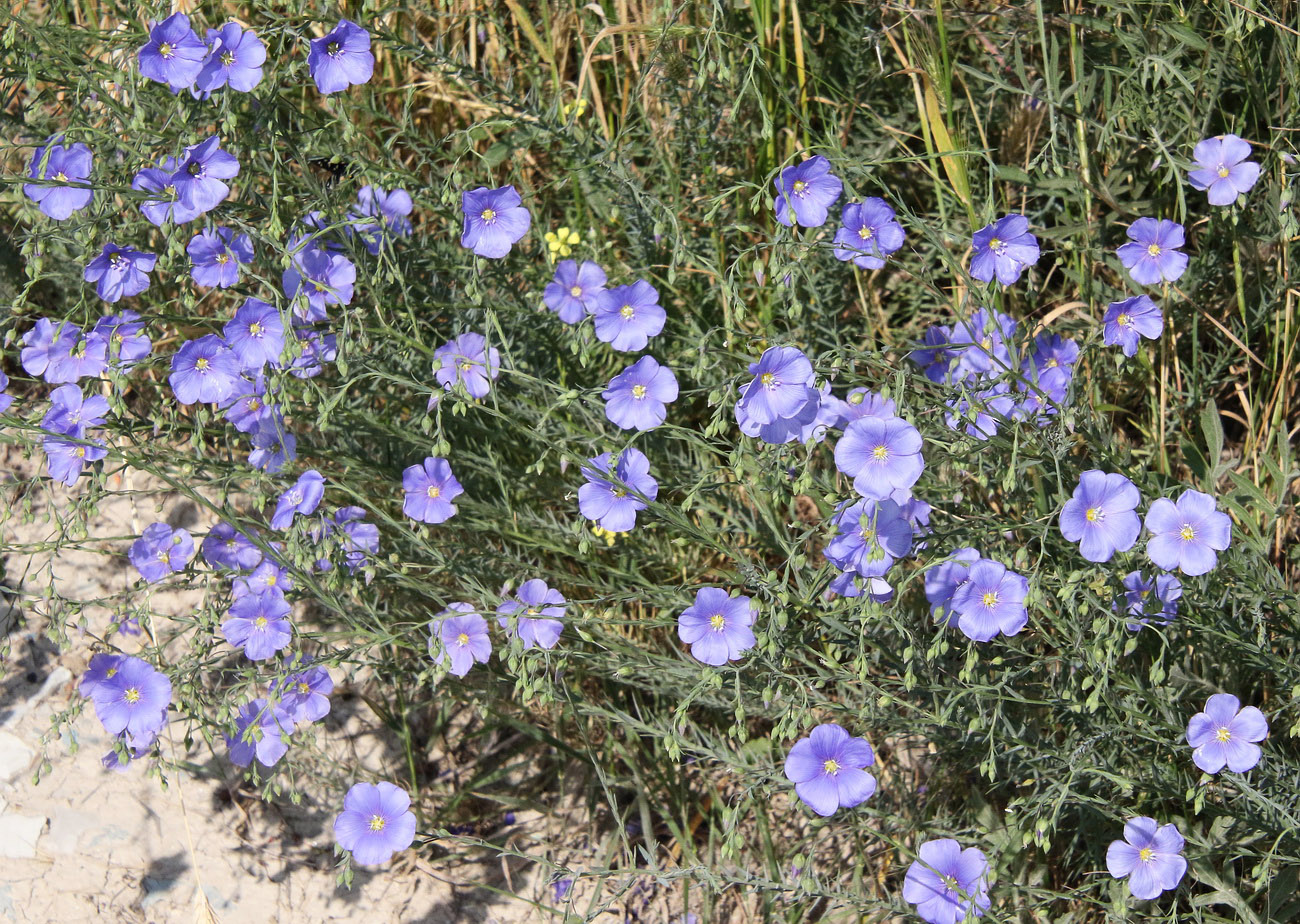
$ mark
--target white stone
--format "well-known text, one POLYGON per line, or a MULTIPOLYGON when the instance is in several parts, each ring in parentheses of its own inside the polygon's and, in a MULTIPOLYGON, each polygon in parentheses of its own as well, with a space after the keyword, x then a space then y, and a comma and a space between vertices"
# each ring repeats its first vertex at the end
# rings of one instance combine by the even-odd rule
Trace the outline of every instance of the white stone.
POLYGON ((0 782, 10 782, 26 772, 31 765, 35 753, 20 739, 10 732, 0 731, 0 782))
POLYGON ((0 815, 0 858, 29 859, 36 857, 36 845, 46 824, 46 818, 42 816, 0 815))

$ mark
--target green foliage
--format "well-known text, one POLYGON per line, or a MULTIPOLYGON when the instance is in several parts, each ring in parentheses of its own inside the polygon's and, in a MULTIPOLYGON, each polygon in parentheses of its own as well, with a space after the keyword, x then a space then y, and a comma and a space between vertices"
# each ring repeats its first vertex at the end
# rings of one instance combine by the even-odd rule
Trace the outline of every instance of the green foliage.
MULTIPOLYGON (((378 1, 355 13, 381 53, 370 85, 322 98, 306 75, 306 42, 335 11, 291 0, 243 12, 269 49, 265 81, 250 95, 174 96, 129 68, 145 25, 133 5, 87 0, 7 20, 0 34, 0 230, 5 365, 18 395, 0 442, 37 447, 44 389, 22 375, 13 343, 41 315, 91 322, 103 312, 80 269, 109 240, 160 254, 150 289, 131 304, 149 320, 155 356, 112 386, 112 450, 101 471, 69 491, 38 477, 13 495, 67 501, 78 524, 129 469, 160 479, 214 520, 265 530, 265 507, 292 479, 251 470, 246 438, 209 411, 179 407, 165 384, 170 354, 185 339, 217 331, 246 294, 287 306, 279 286, 294 222, 316 209, 337 229, 364 183, 412 192, 416 233, 373 258, 352 238, 358 296, 332 314, 339 360, 314 380, 275 376, 305 467, 326 474, 328 508, 357 503, 380 528, 381 554, 364 575, 311 569, 323 547, 301 530, 276 536, 308 608, 294 644, 349 678, 397 743, 386 759, 394 779, 420 794, 423 851, 515 854, 500 838, 451 831, 552 802, 565 767, 586 767, 586 801, 606 851, 587 868, 556 871, 596 881, 573 919, 596 920, 639 875, 711 920, 744 901, 768 920, 877 920, 902 911, 901 876, 921 840, 948 835, 986 851, 996 872, 992 920, 1076 922, 1144 918, 1199 922, 1295 920, 1300 848, 1295 520, 1287 488, 1296 476, 1295 130, 1299 64, 1294 30, 1253 3, 934 4, 934 8, 785 0, 706 4, 440 3, 429 13, 378 1), (826 515, 852 492, 823 445, 769 447, 739 435, 732 409, 747 366, 769 344, 798 345, 837 392, 860 385, 887 392, 926 438, 927 470, 915 492, 935 506, 925 548, 891 572, 896 601, 827 600, 826 515), (1233 545, 1209 576, 1187 579, 1178 621, 1132 634, 1112 605, 1124 573, 1147 565, 1142 543, 1104 566, 1085 563, 1055 521, 1083 469, 1124 472, 1148 500, 1193 487, 1215 494, 1234 520, 1233 545), (984 305, 1077 340, 1083 349, 1068 408, 1046 429, 1008 423, 986 443, 949 431, 941 417, 952 391, 917 376, 905 353, 923 329, 984 305), (663 428, 632 438, 605 420, 600 391, 630 361, 540 307, 552 271, 543 234, 564 226, 581 233, 572 257, 597 260, 616 284, 644 277, 659 289, 669 322, 647 351, 676 370, 683 389, 663 428), (258 260, 235 291, 202 291, 188 281, 187 228, 161 233, 139 215, 134 170, 216 131, 242 164, 233 198, 206 219, 252 237, 258 260), (792 233, 773 221, 771 176, 803 152, 827 155, 853 198, 881 194, 897 208, 909 240, 885 270, 866 274, 832 258, 827 228, 792 233), (508 585, 540 576, 570 600, 564 637, 550 653, 494 641, 499 657, 457 681, 429 662, 426 623, 453 600, 492 612, 508 585), (922 588, 924 572, 963 545, 1006 563, 1032 581, 1029 631, 979 645, 933 623, 922 588), (1147 214, 1187 224, 1191 267, 1159 296, 1166 332, 1129 362, 1100 340, 1105 304, 1135 292, 1114 254, 1126 224, 1147 214), (881 788, 866 805, 821 821, 797 803, 780 767, 789 746, 819 722, 835 720, 877 746, 881 788), (1134 814, 1176 823, 1188 840, 1189 875, 1175 897, 1137 904, 1104 871, 1104 849, 1134 814), (632 532, 607 543, 577 513, 580 464, 633 443, 649 457, 661 491, 632 532), (1213 692, 1232 692, 1267 713, 1273 731, 1256 771, 1202 778, 1182 737, 1188 720, 1213 692), (676 617, 704 584, 737 589, 759 602, 758 649, 724 669, 700 666, 676 640, 676 617), (19 187, 32 146, 60 132, 95 149, 95 203, 65 223, 39 217, 19 187), (989 291, 964 273, 971 227, 1012 211, 1028 215, 1046 254, 1016 288, 989 291), (505 261, 482 261, 459 247, 461 189, 512 183, 521 191, 534 228, 505 261), (1265 172, 1243 208, 1213 209, 1184 180, 1194 142, 1227 130, 1253 141, 1265 172), (440 391, 430 370, 434 348, 462 331, 480 331, 502 354, 502 375, 484 402, 440 391), (401 471, 429 455, 446 455, 466 490, 454 520, 427 528, 401 515, 401 471), (454 784, 439 774, 446 754, 462 769, 454 784)), ((161 618, 140 588, 92 602, 143 620, 177 687, 179 737, 215 741, 275 671, 234 657, 218 633, 230 587, 198 566, 186 579, 208 593, 187 619, 161 618)), ((312 767, 342 790, 355 775, 298 743, 266 790, 296 790, 295 774, 312 767)), ((87 603, 36 594, 60 638, 87 603)), ((120 556, 126 544, 70 533, 67 542, 120 556)), ((220 3, 201 3, 200 28, 225 21, 220 3)))

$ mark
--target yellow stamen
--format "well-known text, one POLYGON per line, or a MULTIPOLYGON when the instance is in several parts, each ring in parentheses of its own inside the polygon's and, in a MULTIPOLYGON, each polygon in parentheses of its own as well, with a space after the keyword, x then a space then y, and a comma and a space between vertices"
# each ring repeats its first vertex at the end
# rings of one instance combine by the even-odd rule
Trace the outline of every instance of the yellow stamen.
POLYGON ((133 704, 137 703, 141 699, 141 694, 137 688, 129 688, 124 692, 124 697, 127 702, 133 704))
POLYGON ((620 314, 623 318, 629 320, 634 317, 634 308, 629 304, 621 307, 620 314))
POLYGON ((436 485, 429 485, 426 491, 426 496, 431 499, 437 499, 441 493, 441 488, 436 485))
POLYGON ((200 357, 195 362, 195 369, 200 372, 205 371, 210 367, 210 361, 204 357, 200 357))
POLYGON ((264 629, 268 624, 268 619, 264 616, 258 616, 254 623, 255 627, 259 629, 264 629))
POLYGON ((1150 256, 1155 257, 1160 255, 1161 249, 1158 244, 1153 243, 1148 246, 1147 251, 1150 256))
POLYGON ((839 772, 840 766, 836 760, 832 759, 829 759, 824 762, 823 768, 825 773, 831 775, 835 775, 839 772))
POLYGON ((496 218, 496 211, 490 208, 486 208, 481 213, 481 219, 486 222, 491 223, 496 218))
POLYGON ((1153 848, 1149 847, 1144 847, 1139 852, 1139 859, 1143 862, 1149 862, 1155 857, 1155 852, 1153 848))
POLYGON ((1232 738, 1230 730, 1226 727, 1216 730, 1216 739, 1221 742, 1227 742, 1232 738))
POLYGON ((710 626, 716 631, 722 631, 725 626, 725 620, 721 612, 710 617, 710 626))
POLYGON ((1190 524, 1185 524, 1179 532, 1180 538, 1184 541, 1191 541, 1195 539, 1195 532, 1193 528, 1190 524))
POLYGON ((641 399, 645 397, 647 391, 646 386, 639 384, 633 386, 631 391, 634 398, 641 399))
POLYGON ((466 646, 469 642, 469 637, 467 633, 462 632, 457 636, 456 641, 457 645, 462 646, 460 647, 466 646))
POLYGON ((1085 512, 1086 519, 1090 522, 1095 522, 1099 517, 1099 510, 1096 508, 1090 508, 1085 512))
POLYGON ((880 444, 873 448, 872 453, 873 459, 880 461, 885 461, 889 455, 889 450, 886 444, 880 444))
POLYGON ((368 824, 370 830, 375 832, 382 831, 386 825, 386 821, 380 814, 373 814, 370 818, 368 824))
POLYGON ((575 285, 570 288, 570 295, 575 298, 579 298, 583 295, 581 287, 575 285))
POLYGON ((982 598, 983 605, 990 608, 997 605, 998 601, 998 594, 995 592, 986 592, 982 598))

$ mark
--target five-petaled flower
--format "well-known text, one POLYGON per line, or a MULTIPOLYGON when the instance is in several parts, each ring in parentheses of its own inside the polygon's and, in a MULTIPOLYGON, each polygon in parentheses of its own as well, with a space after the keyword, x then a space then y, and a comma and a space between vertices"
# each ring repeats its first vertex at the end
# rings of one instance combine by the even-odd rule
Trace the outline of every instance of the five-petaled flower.
POLYGON ((731 596, 723 589, 706 587, 698 590, 694 604, 683 611, 678 620, 678 635, 681 641, 691 646, 691 654, 705 664, 717 666, 736 660, 757 643, 752 628, 758 610, 749 596, 731 596))
POLYGON ((1063 507, 1059 520, 1062 533, 1069 542, 1080 542, 1081 555, 1091 562, 1107 562, 1118 551, 1126 551, 1135 544, 1141 531, 1141 522, 1135 510, 1141 499, 1140 494, 1132 481, 1120 474, 1091 470, 1083 472, 1071 498, 1063 507))
POLYGON ((1184 839, 1173 824, 1160 825, 1152 818, 1143 816, 1131 819, 1124 825, 1124 839, 1112 841, 1107 851, 1106 862, 1108 870, 1115 879, 1127 878, 1130 892, 1136 899, 1151 899, 1177 886, 1186 871, 1187 863, 1182 854, 1184 839))
POLYGON ((1180 570, 1185 574, 1194 576, 1210 572, 1217 563, 1217 552, 1227 550, 1231 541, 1231 520, 1226 513, 1218 511, 1215 500, 1212 496, 1190 489, 1183 492, 1176 502, 1166 498, 1155 499, 1148 511, 1144 525, 1152 535, 1147 544, 1147 553, 1152 562, 1166 571, 1180 570))
POLYGON ((983 852, 974 847, 962 848, 956 840, 948 838, 929 840, 919 846, 917 859, 912 862, 906 873, 903 886, 903 900, 917 906, 917 914, 929 924, 955 924, 982 916, 991 904, 988 892, 990 873, 989 865, 983 852))
POLYGON ((1131 357, 1136 354, 1141 338, 1159 339, 1163 328, 1163 316, 1157 305, 1149 296, 1140 295, 1110 303, 1103 318, 1103 343, 1120 346, 1125 356, 1131 357))
POLYGON ((799 740, 788 753, 784 768, 785 776, 794 783, 797 796, 820 816, 830 816, 840 808, 852 808, 867 800, 876 790, 876 778, 864 769, 875 763, 874 751, 864 737, 851 737, 847 731, 836 723, 823 723, 812 730, 809 737, 799 740))
POLYGON ((328 95, 345 89, 349 86, 363 84, 369 81, 373 73, 374 57, 371 51, 371 38, 368 31, 347 19, 341 19, 335 28, 325 36, 311 40, 308 61, 310 73, 319 91, 328 95))
POLYGON ((1177 249, 1183 246, 1185 237, 1183 225, 1171 221, 1144 217, 1133 222, 1126 231, 1130 241, 1117 249, 1117 254, 1135 282, 1144 285, 1156 285, 1163 281, 1173 282, 1182 276, 1188 265, 1188 256, 1177 249))
POLYGON ((1194 148, 1193 156, 1199 168, 1189 171, 1189 180, 1194 188, 1207 191, 1209 205, 1224 206, 1233 204, 1238 196, 1253 187, 1260 175, 1260 164, 1247 160, 1251 153, 1250 144, 1235 134, 1227 134, 1201 140, 1194 148))
POLYGON ((819 227, 827 221, 829 208, 839 197, 843 188, 841 180, 830 172, 830 162, 823 156, 818 155, 795 165, 788 166, 773 180, 776 191, 775 208, 777 221, 791 228, 796 222, 805 227, 819 227))
POLYGON ((403 514, 418 521, 433 524, 442 523, 456 514, 457 506, 451 502, 465 491, 455 477, 447 460, 428 456, 422 463, 407 467, 403 473, 403 489, 405 493, 403 514))
POLYGON ((1004 286, 1014 284, 1026 268, 1036 263, 1040 256, 1040 250, 1036 237, 1028 230, 1030 222, 1022 215, 1007 215, 975 232, 973 236, 970 272, 972 277, 983 282, 990 282, 995 278, 1004 286))
POLYGON ((1193 763, 1206 773, 1216 774, 1226 766, 1231 772, 1242 773, 1254 767, 1260 761, 1261 749, 1256 742, 1264 740, 1268 734, 1268 723, 1262 712, 1254 706, 1242 707, 1238 698, 1230 694, 1215 694, 1209 698, 1203 711, 1193 716, 1189 723, 1186 734, 1188 744, 1194 748, 1193 763))
POLYGON ((521 239, 531 226, 531 215, 521 204, 521 197, 512 184, 494 189, 480 187, 462 192, 462 210, 464 217, 464 227, 460 244, 478 255, 489 258, 501 258, 507 255, 512 245, 521 239))
POLYGON ((410 797, 405 791, 387 781, 376 784, 358 783, 351 787, 345 797, 344 809, 334 821, 334 832, 339 845, 350 852, 354 861, 362 865, 376 865, 388 861, 394 853, 406 849, 414 841, 416 818, 409 809, 410 797))

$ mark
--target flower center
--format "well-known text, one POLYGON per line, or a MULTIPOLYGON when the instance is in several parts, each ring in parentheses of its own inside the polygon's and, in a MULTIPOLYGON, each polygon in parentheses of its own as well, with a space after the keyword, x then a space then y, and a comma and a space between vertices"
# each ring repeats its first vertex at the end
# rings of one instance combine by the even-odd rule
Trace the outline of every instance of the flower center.
POLYGON ((1126 313, 1122 313, 1117 319, 1117 324, 1121 327, 1129 327, 1132 323, 1132 316, 1126 313))
POLYGON ((631 320, 634 316, 635 312, 633 306, 626 304, 620 308, 620 315, 626 320, 631 320))
POLYGON ((495 210, 491 208, 486 208, 482 210, 480 218, 487 223, 493 223, 497 214, 495 210))
POLYGON ((246 402, 246 408, 250 411, 255 411, 259 409, 261 405, 260 400, 256 397, 250 397, 246 402))
POLYGON ((991 608, 997 605, 999 599, 997 591, 990 591, 983 594, 982 598, 982 602, 985 607, 991 608))
POLYGON ((801 180, 796 180, 793 184, 792 189, 793 193, 800 196, 804 195, 808 186, 808 182, 801 180))
POLYGON ((575 298, 580 298, 582 295, 582 291, 581 287, 575 285, 569 289, 570 295, 575 298))
POLYGON ((434 499, 440 497, 441 489, 438 485, 429 485, 426 491, 427 498, 434 499))
MULTIPOLYGON (((332 57, 336 57, 341 53, 342 49, 341 43, 337 41, 331 41, 326 48, 326 53, 332 57)), ((372 830, 373 826, 373 818, 372 821, 372 830)))
POLYGON ((988 246, 991 251, 1000 252, 1004 246, 1004 242, 1000 239, 995 237, 990 239, 988 246))
POLYGON ((722 613, 717 613, 710 617, 710 625, 714 631, 722 631, 725 627, 725 619, 722 613))
POLYGON ((114 269, 120 269, 121 265, 125 262, 122 254, 120 251, 116 251, 109 255, 109 259, 110 263, 114 269))
POLYGON ((208 370, 211 361, 205 357, 200 357, 195 362, 195 370, 202 372, 208 370))
POLYGON ((277 577, 275 574, 271 574, 266 577, 265 581, 266 587, 274 587, 277 582, 277 577))
POLYGON ((117 671, 117 667, 111 667, 106 670, 105 675, 106 679, 111 679, 116 675, 117 671))
POLYGON ((627 493, 625 489, 620 487, 614 487, 612 490, 612 495, 616 498, 621 498, 625 497, 627 493))
POLYGON ((187 168, 187 172, 193 177, 197 177, 202 173, 203 165, 198 162, 191 162, 187 168))
POLYGON ((268 624, 268 619, 264 616, 258 616, 254 623, 255 627, 259 629, 265 629, 268 624))
POLYGON ((1139 852, 1139 859, 1143 862, 1150 862, 1154 859, 1155 853, 1154 849, 1150 847, 1144 847, 1139 852))
POLYGON ((230 258, 229 254, 223 252, 215 256, 215 262, 221 265, 224 265, 229 262, 230 258))
POLYGON ((886 444, 880 444, 873 448, 872 453, 873 460, 884 461, 889 457, 889 450, 886 444))
POLYGON ((461 372, 467 372, 472 368, 474 364, 472 360, 465 358, 459 364, 459 368, 461 372))
POLYGON ((991 350, 992 342, 990 337, 986 335, 979 342, 980 347, 985 351, 991 350))
POLYGON ((252 322, 249 326, 248 331, 251 337, 259 337, 262 333, 262 325, 258 322, 252 322))
POLYGON ((1045 363, 1046 368, 1057 368, 1059 365, 1059 361, 1055 358, 1051 358, 1045 363))
POLYGON ((960 886, 956 878, 951 875, 941 875, 940 878, 945 888, 950 891, 956 892, 960 890, 960 886))
POLYGON ((311 691, 310 685, 304 681, 300 681, 297 685, 299 693, 304 695, 310 693, 311 691))
POLYGON ((1100 519, 1101 511, 1097 508, 1093 507, 1088 509, 1085 514, 1086 518, 1089 522, 1095 522, 1100 519))
POLYGON ((168 184, 162 189, 166 194, 174 197, 176 194, 176 189, 174 184, 168 184))
POLYGON ((841 767, 835 759, 827 759, 823 765, 824 772, 829 775, 837 775, 841 767))
POLYGON ((1185 524, 1179 532, 1179 537, 1184 541, 1193 541, 1195 538, 1195 531, 1191 524, 1185 524))
POLYGON ((384 830, 387 821, 379 814, 373 814, 370 818, 368 824, 369 830, 373 832, 378 832, 384 830))
POLYGON ((84 458, 86 450, 84 446, 78 446, 74 451, 74 455, 79 458, 84 458))
POLYGON ((137 688, 133 687, 127 689, 124 693, 124 697, 127 702, 133 704, 137 703, 141 697, 140 691, 137 688))
POLYGON ((220 61, 223 66, 228 67, 232 66, 236 60, 233 52, 225 51, 220 55, 220 61))
POLYGON ((463 647, 469 644, 469 637, 467 633, 461 632, 456 639, 456 645, 463 647))
POLYGON ((1161 253, 1161 249, 1159 245, 1154 243, 1148 245, 1147 252, 1152 257, 1158 257, 1161 253))
POLYGON ((61 182, 65 182, 68 178, 63 171, 60 171, 55 174, 54 178, 61 182))
POLYGON ((872 229, 864 226, 858 230, 859 238, 865 241, 872 239, 873 235, 872 229))
POLYGON ((774 373, 770 372, 765 372, 760 377, 760 381, 763 386, 770 388, 776 384, 776 378, 774 373))
POLYGON ((1224 165, 1220 165, 1217 172, 1220 178, 1227 178, 1230 174, 1230 170, 1224 165))
POLYGON ((642 399, 645 397, 647 390, 645 385, 638 384, 633 386, 631 390, 632 396, 636 399, 642 399))
POLYGON ((159 49, 159 54, 165 59, 170 59, 174 52, 174 46, 170 43, 165 42, 160 44, 159 49))
POLYGON ((157 552, 156 555, 157 560, 163 563, 170 563, 170 555, 168 550, 162 549, 157 552))
POLYGON ((1226 742, 1230 740, 1232 736, 1228 727, 1221 727, 1216 732, 1216 739, 1221 742, 1226 742))

